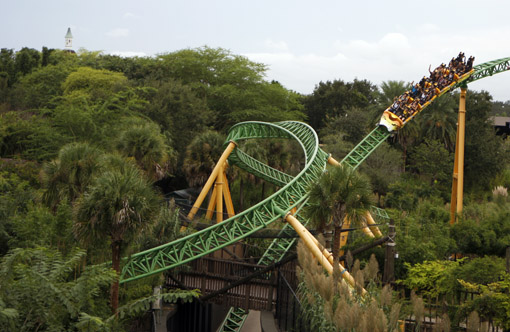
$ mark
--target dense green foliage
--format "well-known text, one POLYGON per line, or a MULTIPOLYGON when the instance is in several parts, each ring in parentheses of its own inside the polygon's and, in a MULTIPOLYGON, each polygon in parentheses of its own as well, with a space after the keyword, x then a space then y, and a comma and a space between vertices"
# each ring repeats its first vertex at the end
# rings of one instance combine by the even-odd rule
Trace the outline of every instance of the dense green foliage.
POLYGON ((318 181, 310 186, 308 204, 304 210, 303 213, 317 229, 324 230, 327 225, 333 226, 333 244, 332 248, 334 261, 337 262, 340 255, 341 237, 341 230, 346 222, 354 226, 362 224, 361 220, 370 207, 371 201, 371 191, 369 179, 351 168, 344 165, 331 167, 319 177, 318 181))
MULTIPOLYGON (((228 128, 237 122, 253 120, 269 121, 292 120, 306 121, 316 129, 324 149, 340 161, 375 125, 381 113, 410 84, 400 81, 389 81, 377 86, 366 80, 319 82, 311 95, 301 95, 265 78, 267 67, 224 49, 205 47, 181 50, 152 57, 127 58, 86 51, 75 54, 46 48, 40 51, 26 47, 18 51, 3 48, 0 52, 0 254, 2 258, 0 280, 0 326, 5 330, 119 330, 127 320, 116 321, 109 312, 108 289, 115 280, 115 272, 91 265, 117 259, 114 250, 127 254, 159 245, 179 236, 178 208, 164 203, 161 193, 189 187, 199 187, 204 183, 222 151, 222 144, 228 128), (46 280, 39 294, 34 291, 36 282, 46 280)), ((495 303, 483 296, 466 307, 466 314, 476 309, 483 319, 492 310, 508 308, 506 277, 497 279, 495 271, 502 272, 501 258, 510 244, 510 208, 505 187, 510 187, 510 172, 507 143, 493 132, 490 115, 508 115, 508 102, 493 102, 489 92, 468 91, 467 103, 464 211, 455 226, 449 226, 449 206, 457 117, 458 93, 444 96, 393 136, 368 158, 360 168, 370 181, 378 206, 387 209, 397 226, 397 246, 396 275, 407 287, 430 293, 431 280, 441 286, 436 292, 452 292, 477 286, 482 294, 497 293, 495 303), (470 257, 458 262, 443 262, 455 252, 470 257), (484 271, 476 271, 475 266, 484 266, 484 271), (418 274, 431 277, 424 281, 418 274)), ((303 166, 301 148, 285 141, 268 140, 242 143, 242 150, 273 167, 296 175, 303 166)), ((235 168, 227 171, 236 210, 243 210, 275 191, 276 187, 235 168)), ((157 276, 120 290, 119 312, 142 313, 154 286, 160 282, 157 276)), ((359 256, 363 267, 373 253, 382 266, 382 248, 375 248, 359 256)), ((357 232, 352 232, 347 249, 352 249, 367 241, 357 232)), ((507 327, 509 318, 501 314, 499 321, 507 327)), ((180 298, 188 300, 196 293, 181 293, 180 298)), ((262 240, 252 243, 265 247, 262 240)))

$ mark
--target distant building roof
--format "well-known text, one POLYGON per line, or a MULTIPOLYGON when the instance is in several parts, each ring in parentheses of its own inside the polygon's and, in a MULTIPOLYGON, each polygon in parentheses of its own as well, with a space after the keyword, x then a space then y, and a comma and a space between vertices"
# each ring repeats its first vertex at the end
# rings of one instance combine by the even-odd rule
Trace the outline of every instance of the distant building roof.
POLYGON ((494 125, 495 126, 503 126, 507 127, 510 122, 510 117, 509 117, 496 116, 492 117, 494 125))
POLYGON ((491 121, 492 120, 494 128, 495 128, 496 135, 499 135, 506 139, 508 137, 510 137, 510 117, 498 116, 489 117, 491 121))
POLYGON ((67 35, 66 33, 65 38, 73 38, 71 31, 71 30, 70 26, 67 31, 67 35))

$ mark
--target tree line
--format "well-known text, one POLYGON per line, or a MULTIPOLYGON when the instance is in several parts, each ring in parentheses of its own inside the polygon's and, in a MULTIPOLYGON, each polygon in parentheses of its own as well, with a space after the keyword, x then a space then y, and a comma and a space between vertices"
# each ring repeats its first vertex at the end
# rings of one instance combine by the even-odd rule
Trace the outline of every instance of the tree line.
MULTIPOLYGON (((340 79, 318 83, 311 94, 305 95, 287 89, 278 82, 265 80, 266 66, 221 48, 200 47, 146 57, 127 58, 84 50, 75 54, 45 47, 40 51, 29 48, 0 50, 0 252, 2 257, 0 280, 0 324, 22 330, 65 328, 87 330, 95 321, 98 330, 114 329, 113 324, 128 324, 134 320, 109 320, 111 304, 116 315, 134 300, 151 294, 152 287, 160 282, 157 277, 118 289, 115 285, 115 273, 93 265, 111 260, 116 271, 120 256, 158 245, 180 236, 177 208, 166 206, 163 194, 178 189, 202 186, 221 153, 222 144, 229 127, 241 121, 306 121, 317 131, 324 149, 339 160, 374 128, 383 110, 411 85, 402 81, 386 81, 379 86, 363 79, 346 82, 340 79), (59 306, 45 301, 58 293, 65 298, 73 287, 90 295, 59 306), (47 295, 38 295, 34 285, 41 279, 48 280, 47 295), (60 272, 49 275, 48 264, 60 272), (31 300, 40 297, 35 311, 31 300), (49 314, 60 319, 47 320, 49 314)), ((397 277, 405 281, 414 265, 445 259, 453 252, 499 262, 510 240, 506 233, 510 226, 509 207, 504 190, 493 195, 493 188, 510 186, 507 143, 495 134, 489 118, 509 103, 493 102, 489 92, 468 91, 466 127, 465 186, 465 211, 458 226, 449 227, 448 210, 455 143, 458 94, 452 93, 441 98, 393 136, 368 158, 360 170, 369 179, 375 204, 388 210, 397 225, 397 277)), ((297 175, 303 157, 299 148, 286 141, 269 140, 242 143, 244 151, 275 168, 297 175)), ((278 189, 232 167, 228 172, 234 203, 238 210, 247 208, 278 189)), ((367 262, 372 253, 382 262, 382 251, 375 249, 362 258, 367 262)), ((366 240, 354 234, 348 246, 353 247, 366 240)), ((186 293, 181 297, 188 300, 194 295, 186 293)), ((483 284, 483 279, 465 281, 483 284)))

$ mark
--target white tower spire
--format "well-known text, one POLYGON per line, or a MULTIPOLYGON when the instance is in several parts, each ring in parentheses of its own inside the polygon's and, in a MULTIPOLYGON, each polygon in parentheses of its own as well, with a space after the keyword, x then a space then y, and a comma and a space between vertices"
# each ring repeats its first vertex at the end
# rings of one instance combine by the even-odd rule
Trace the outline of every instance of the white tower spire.
POLYGON ((65 48, 70 50, 72 47, 72 41, 73 37, 71 32, 71 28, 69 27, 65 36, 65 48))

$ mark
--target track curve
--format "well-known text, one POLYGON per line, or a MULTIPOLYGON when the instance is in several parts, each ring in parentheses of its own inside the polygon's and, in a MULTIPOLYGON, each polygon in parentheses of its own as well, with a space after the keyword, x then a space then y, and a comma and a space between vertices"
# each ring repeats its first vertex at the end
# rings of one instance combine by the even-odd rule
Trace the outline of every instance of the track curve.
MULTIPOLYGON (((231 141, 236 143, 248 139, 254 139, 271 137, 278 138, 294 139, 302 146, 305 157, 305 165, 301 172, 287 183, 278 191, 249 209, 220 223, 211 226, 206 229, 160 246, 132 255, 126 260, 121 273, 120 283, 127 282, 165 271, 183 264, 234 243, 263 228, 281 217, 281 210, 288 211, 301 204, 306 197, 308 185, 316 180, 324 170, 327 161, 328 155, 319 148, 318 138, 314 130, 308 125, 300 122, 290 121, 276 123, 246 122, 233 126, 229 132, 227 143, 231 141)), ((257 166, 265 169, 262 173, 272 173, 270 169, 265 168, 257 162, 257 166)), ((240 160, 245 156, 236 152, 232 153, 240 160)), ((248 165, 241 161, 239 164, 248 165)))
MULTIPOLYGON (((232 141, 236 143, 246 139, 277 138, 294 139, 300 144, 305 155, 306 165, 296 178, 274 169, 256 160, 237 148, 232 152, 229 162, 282 188, 277 192, 251 208, 237 215, 211 227, 155 248, 135 254, 124 260, 125 264, 122 270, 120 281, 122 283, 134 280, 173 268, 245 238, 252 233, 265 227, 282 216, 275 210, 289 211, 295 207, 301 206, 306 198, 307 185, 316 180, 325 167, 328 156, 319 146, 317 135, 311 127, 303 123, 292 121, 269 123, 251 121, 235 125, 230 129, 226 143, 232 141)), ((392 134, 379 125, 359 143, 341 162, 356 168, 385 140, 392 134)), ((468 80, 450 88, 452 90, 465 84, 506 71, 510 70, 510 58, 503 58, 472 67, 475 71, 468 80)), ((268 260, 260 260, 262 264, 272 261, 286 252, 291 244, 278 245, 272 249, 275 240, 268 250, 268 260)))

